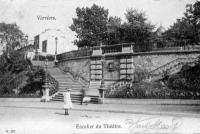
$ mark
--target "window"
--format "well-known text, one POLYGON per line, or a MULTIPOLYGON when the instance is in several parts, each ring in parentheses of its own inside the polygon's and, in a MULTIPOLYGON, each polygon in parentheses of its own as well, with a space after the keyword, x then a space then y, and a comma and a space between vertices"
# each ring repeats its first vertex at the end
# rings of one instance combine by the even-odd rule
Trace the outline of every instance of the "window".
POLYGON ((42 52, 47 52, 47 40, 43 41, 42 42, 42 52))

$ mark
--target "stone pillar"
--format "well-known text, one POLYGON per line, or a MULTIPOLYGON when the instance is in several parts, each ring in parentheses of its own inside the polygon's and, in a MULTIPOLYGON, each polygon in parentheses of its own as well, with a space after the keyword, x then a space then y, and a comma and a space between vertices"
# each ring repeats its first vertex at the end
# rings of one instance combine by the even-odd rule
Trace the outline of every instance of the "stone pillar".
POLYGON ((99 104, 103 104, 104 102, 104 95, 106 88, 104 87, 101 88, 101 87, 97 90, 99 90, 100 97, 98 101, 99 104))
POLYGON ((48 102, 50 101, 49 91, 49 87, 48 86, 45 90, 46 94, 45 92, 45 101, 48 102))
POLYGON ((43 95, 41 99, 42 102, 46 101, 45 97, 46 99, 46 92, 44 88, 42 89, 43 95))

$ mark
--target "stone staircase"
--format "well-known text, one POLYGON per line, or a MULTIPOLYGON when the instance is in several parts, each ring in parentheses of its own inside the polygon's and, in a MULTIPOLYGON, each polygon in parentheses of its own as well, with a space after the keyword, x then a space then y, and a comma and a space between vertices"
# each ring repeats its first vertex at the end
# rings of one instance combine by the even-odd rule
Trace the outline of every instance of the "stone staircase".
POLYGON ((56 93, 52 95, 50 100, 53 101, 64 101, 64 98, 63 93, 66 92, 66 88, 70 88, 71 90, 71 98, 73 103, 82 103, 83 93, 83 89, 85 88, 83 84, 82 86, 78 81, 73 80, 72 76, 68 73, 66 73, 62 72, 59 68, 55 67, 51 67, 53 68, 48 68, 48 72, 58 83, 58 88, 56 93))
MULTIPOLYGON (((174 60, 162 66, 161 66, 154 70, 149 72, 148 75, 142 80, 154 81, 162 78, 165 74, 165 73, 169 75, 179 72, 182 67, 186 64, 190 65, 194 65, 198 60, 198 58, 178 58, 174 60)), ((134 79, 130 81, 124 81, 124 80, 116 82, 111 85, 110 84, 111 91, 115 91, 116 88, 122 87, 126 85, 132 86, 134 79)))
POLYGON ((150 72, 149 73, 147 77, 148 77, 148 79, 152 80, 150 81, 161 79, 165 74, 169 75, 174 74, 180 71, 184 64, 185 66, 186 64, 191 65, 196 63, 197 60, 198 62, 198 58, 178 58, 174 60, 150 72))
MULTIPOLYGON (((52 79, 54 80, 50 80, 48 79, 49 86, 51 86, 53 86, 54 85, 50 82, 52 81, 56 81, 57 85, 53 87, 52 88, 54 88, 56 87, 57 88, 53 90, 55 91, 56 89, 56 92, 51 95, 50 98, 51 101, 63 102, 64 100, 64 98, 63 93, 66 92, 66 88, 70 88, 71 90, 71 98, 73 103, 82 103, 83 93, 83 89, 87 88, 84 85, 78 81, 74 80, 72 75, 69 73, 64 72, 59 69, 59 68, 54 66, 54 62, 48 62, 47 73, 49 77, 47 77, 52 79)), ((32 65, 36 67, 41 67, 41 68, 45 69, 45 66, 44 61, 32 61, 32 65)), ((51 89, 50 91, 51 93, 51 89)))

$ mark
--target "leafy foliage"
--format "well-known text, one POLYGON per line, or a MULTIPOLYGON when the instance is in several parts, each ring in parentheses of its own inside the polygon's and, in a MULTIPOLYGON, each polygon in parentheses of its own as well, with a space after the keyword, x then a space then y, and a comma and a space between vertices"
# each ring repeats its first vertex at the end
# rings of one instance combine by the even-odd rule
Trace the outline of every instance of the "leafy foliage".
POLYGON ((164 33, 164 37, 167 41, 171 41, 175 42, 175 45, 191 45, 195 44, 198 45, 198 43, 200 40, 200 30, 199 32, 200 26, 200 1, 196 1, 194 5, 190 4, 186 6, 186 10, 183 17, 181 19, 177 19, 177 21, 164 33))
POLYGON ((124 34, 124 40, 127 42, 137 42, 135 43, 141 42, 149 41, 153 34, 152 30, 156 27, 149 22, 147 22, 147 20, 146 16, 144 12, 141 12, 135 9, 128 9, 126 14, 125 14, 127 21, 127 22, 123 24, 124 34))
POLYGON ((0 85, 1 85, 0 89, 2 94, 11 94, 13 93, 13 89, 17 89, 19 87, 23 85, 24 81, 26 81, 26 72, 29 71, 30 71, 30 61, 24 59, 24 54, 21 52, 17 51, 13 51, 9 53, 9 58, 4 52, 4 54, 0 56, 0 76, 0 85))
POLYGON ((42 88, 43 84, 44 84, 42 80, 41 80, 44 73, 44 70, 42 69, 31 69, 33 70, 28 73, 27 74, 28 80, 27 78, 27 83, 24 87, 19 90, 19 95, 28 94, 35 94, 36 92, 36 95, 42 95, 42 88))
POLYGON ((185 65, 179 73, 174 75, 170 76, 168 80, 168 87, 174 90, 180 89, 178 90, 194 91, 199 91, 200 89, 200 75, 199 77, 200 71, 200 65, 199 63, 193 67, 191 67, 187 65, 185 65))
POLYGON ((199 77, 200 71, 200 59, 198 62, 194 62, 194 66, 187 65, 187 64, 182 67, 181 71, 176 74, 170 75, 168 76, 170 77, 163 76, 166 78, 160 79, 162 80, 148 82, 142 81, 141 80, 137 81, 136 81, 130 85, 120 86, 111 91, 111 87, 108 91, 107 89, 105 96, 107 97, 122 98, 152 98, 157 99, 155 98, 168 99, 199 99, 200 97, 200 75, 199 77))
POLYGON ((87 8, 79 8, 79 6, 76 10, 77 18, 73 18, 73 24, 69 27, 72 31, 76 32, 77 36, 77 41, 76 39, 74 43, 79 47, 88 47, 97 46, 101 44, 99 43, 108 44, 112 44, 124 42, 138 42, 142 43, 140 45, 144 42, 151 40, 151 39, 153 35, 153 30, 155 26, 148 22, 144 12, 139 12, 138 10, 134 9, 128 9, 126 13, 125 14, 127 22, 122 23, 120 18, 116 16, 112 17, 112 16, 108 17, 108 10, 104 8, 94 4, 91 8, 85 7, 87 8))
POLYGON ((1 42, 5 42, 6 46, 6 53, 9 53, 10 49, 11 51, 20 45, 20 42, 22 38, 24 35, 23 33, 15 23, 13 24, 0 23, 0 32, 4 34, 3 38, 1 38, 1 42))
POLYGON ((106 26, 108 18, 108 10, 106 10, 102 7, 99 6, 95 4, 90 8, 86 7, 87 8, 79 8, 79 6, 76 10, 77 18, 73 18, 73 23, 70 27, 71 30, 76 32, 78 40, 75 40, 75 44, 80 47, 87 46, 92 47, 90 46, 94 46, 99 43, 102 39, 103 35, 106 31, 106 26))
POLYGON ((199 99, 200 97, 200 91, 194 91, 180 90, 178 89, 174 90, 169 88, 161 82, 157 81, 158 82, 154 82, 148 83, 150 82, 144 82, 142 81, 138 83, 135 83, 131 86, 127 85, 119 88, 115 88, 117 89, 113 91, 109 90, 108 89, 105 95, 105 96, 109 98, 140 98, 147 99, 151 98, 156 99, 199 99))
POLYGON ((25 55, 24 52, 16 50, 16 48, 20 45, 23 34, 24 35, 21 30, 20 30, 16 24, 10 24, 0 23, 0 31, 5 34, 1 37, 2 45, 3 43, 6 47, 6 49, 0 57, 0 94, 2 95, 7 94, 5 95, 17 94, 15 93, 19 91, 18 90, 24 87, 27 83, 28 76, 27 73, 32 71, 31 66, 31 64, 29 60, 25 59, 25 55))

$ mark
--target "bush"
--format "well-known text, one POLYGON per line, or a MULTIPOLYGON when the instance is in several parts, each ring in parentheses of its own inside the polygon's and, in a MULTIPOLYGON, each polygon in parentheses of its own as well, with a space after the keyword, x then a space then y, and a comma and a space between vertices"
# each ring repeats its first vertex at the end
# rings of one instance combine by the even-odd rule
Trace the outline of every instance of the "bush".
POLYGON ((117 87, 114 91, 111 91, 111 89, 107 90, 105 96, 108 97, 129 98, 144 98, 165 99, 200 99, 200 59, 197 63, 196 61, 193 66, 188 65, 184 65, 181 70, 181 71, 176 74, 172 75, 168 75, 167 71, 163 73, 163 78, 160 80, 152 82, 147 82, 141 81, 146 75, 146 73, 136 72, 136 77, 134 82, 136 82, 131 85, 133 86, 128 85, 122 86, 117 87))
POLYGON ((176 74, 170 76, 167 82, 167 86, 172 89, 174 90, 178 90, 193 91, 200 91, 200 65, 198 64, 192 67, 187 65, 183 66, 180 72, 176 74))
POLYGON ((154 82, 148 83, 150 82, 144 82, 134 83, 131 87, 127 85, 125 86, 119 87, 114 91, 108 90, 105 95, 106 97, 111 98, 138 98, 151 99, 149 98, 158 99, 200 99, 200 91, 194 91, 176 90, 170 89, 162 82, 161 82, 157 81, 159 82, 154 82))
POLYGON ((20 89, 19 95, 34 94, 38 94, 40 97, 42 94, 42 87, 43 83, 41 82, 32 82, 28 84, 24 87, 20 89))

